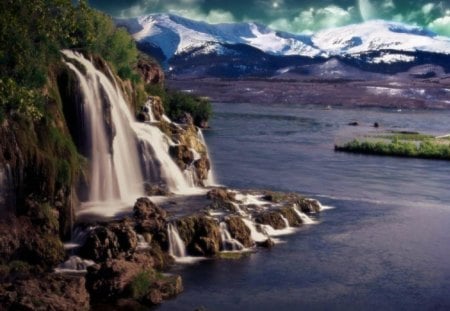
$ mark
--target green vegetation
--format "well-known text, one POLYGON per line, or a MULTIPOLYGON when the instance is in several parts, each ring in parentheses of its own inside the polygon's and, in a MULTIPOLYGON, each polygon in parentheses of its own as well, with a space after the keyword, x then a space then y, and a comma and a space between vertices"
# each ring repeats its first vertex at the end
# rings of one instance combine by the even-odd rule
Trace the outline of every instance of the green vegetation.
POLYGON ((387 135, 372 137, 361 141, 356 139, 341 146, 336 145, 334 150, 339 151, 366 154, 419 158, 450 160, 450 140, 443 138, 435 138, 431 135, 427 135, 414 132, 391 132, 391 135, 387 134, 387 135), (381 137, 384 140, 376 140, 381 137))
POLYGON ((89 8, 85 0, 79 1, 77 5, 73 5, 71 0, 35 0, 31 3, 27 0, 6 0, 0 2, 0 78, 0 121, 13 112, 34 120, 43 115, 45 98, 43 88, 48 82, 48 72, 51 65, 60 62, 61 56, 59 50, 67 48, 72 49, 85 53, 99 55, 111 63, 114 70, 123 78, 135 81, 140 78, 130 68, 136 63, 138 52, 130 35, 123 29, 117 29, 109 16, 89 8))
POLYGON ((129 289, 131 297, 135 299, 139 299, 144 297, 149 292, 150 288, 150 287, 154 282, 155 276, 155 272, 151 270, 147 270, 149 271, 144 271, 137 274, 129 285, 129 289))
POLYGON ((147 92, 152 95, 161 97, 166 114, 173 120, 177 120, 182 117, 184 112, 189 113, 192 117, 196 126, 202 127, 202 123, 207 122, 210 118, 212 114, 212 107, 210 102, 208 99, 183 92, 168 90, 158 85, 149 85, 145 87, 147 92))
POLYGON ((391 131, 384 135, 378 136, 375 137, 390 139, 394 140, 415 141, 421 141, 434 138, 434 136, 426 134, 418 133, 419 132, 399 131, 391 131))

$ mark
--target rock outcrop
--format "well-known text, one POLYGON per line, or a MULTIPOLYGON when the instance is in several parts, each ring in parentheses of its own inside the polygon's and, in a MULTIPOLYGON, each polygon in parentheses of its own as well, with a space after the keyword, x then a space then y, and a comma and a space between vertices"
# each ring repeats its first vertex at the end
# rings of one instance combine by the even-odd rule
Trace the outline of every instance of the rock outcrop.
POLYGON ((220 250, 220 234, 218 221, 207 216, 199 215, 195 215, 193 216, 183 217, 175 221, 181 239, 185 242, 188 253, 194 256, 215 256, 220 250))
POLYGON ((89 301, 89 295, 85 287, 85 278, 82 276, 75 276, 52 274, 48 274, 18 280, 13 283, 4 283, 0 285, 0 305, 2 310, 34 310, 57 311, 61 310, 74 311, 78 311, 89 310, 90 306, 89 301))
POLYGON ((270 225, 273 228, 277 230, 282 229, 286 227, 286 225, 282 217, 281 213, 277 211, 269 210, 270 211, 265 211, 255 216, 255 221, 260 224, 270 225))
POLYGON ((254 243, 252 239, 251 238, 251 233, 250 229, 246 226, 241 217, 237 216, 230 216, 225 219, 228 229, 232 237, 233 238, 239 241, 243 246, 247 247, 251 247, 254 243))
POLYGON ((162 232, 166 230, 166 219, 167 215, 166 211, 154 204, 150 199, 146 198, 141 198, 136 201, 133 209, 133 213, 136 224, 136 228, 137 232, 142 233, 148 233, 153 235, 157 235, 162 232))

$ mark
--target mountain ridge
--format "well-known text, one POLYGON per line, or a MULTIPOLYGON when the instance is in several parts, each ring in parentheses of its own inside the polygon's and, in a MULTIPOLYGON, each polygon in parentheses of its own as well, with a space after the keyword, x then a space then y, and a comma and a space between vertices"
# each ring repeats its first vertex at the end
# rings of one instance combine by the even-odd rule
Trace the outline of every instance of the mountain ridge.
POLYGON ((335 58, 347 64, 364 70, 387 73, 405 71, 416 65, 432 64, 443 66, 446 71, 450 70, 448 63, 450 59, 450 38, 440 36, 422 27, 393 22, 378 20, 320 31, 311 35, 290 33, 274 30, 260 23, 250 22, 209 24, 166 13, 157 13, 135 18, 116 20, 117 25, 126 27, 135 39, 140 49, 156 56, 165 65, 166 69, 176 75, 222 75, 226 76, 257 75, 271 76, 282 70, 298 70, 300 66, 323 62, 335 58), (210 68, 203 67, 208 63, 210 68), (254 62, 250 58, 251 54, 254 62))

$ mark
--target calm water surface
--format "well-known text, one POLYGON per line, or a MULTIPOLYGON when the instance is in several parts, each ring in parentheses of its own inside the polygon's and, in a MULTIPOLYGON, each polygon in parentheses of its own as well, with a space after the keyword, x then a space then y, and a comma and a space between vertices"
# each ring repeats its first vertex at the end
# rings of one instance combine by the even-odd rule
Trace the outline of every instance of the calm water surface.
POLYGON ((323 110, 319 108, 274 105, 264 106, 245 104, 215 104, 211 130, 206 131, 205 135, 220 183, 237 188, 261 188, 300 192, 314 197, 336 208, 324 212, 317 219, 320 224, 301 228, 296 234, 283 237, 284 242, 271 250, 263 250, 239 260, 212 260, 173 269, 184 277, 185 292, 176 298, 163 304, 158 310, 193 310, 201 306, 208 310, 342 310, 450 310, 450 163, 443 161, 393 158, 334 153, 333 145, 370 128, 371 123, 378 122, 385 128, 424 131, 439 134, 450 133, 450 113, 431 111, 393 111, 346 109, 323 110), (356 128, 347 126, 347 122, 358 120, 361 126, 356 128))

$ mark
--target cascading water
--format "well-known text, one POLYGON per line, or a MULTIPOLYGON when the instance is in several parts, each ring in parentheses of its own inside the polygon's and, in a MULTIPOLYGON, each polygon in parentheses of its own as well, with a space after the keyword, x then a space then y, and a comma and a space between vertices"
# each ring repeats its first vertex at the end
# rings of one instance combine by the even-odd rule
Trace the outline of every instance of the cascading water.
POLYGON ((266 235, 258 231, 255 224, 252 221, 245 218, 242 218, 242 219, 245 224, 250 230, 252 240, 256 242, 261 242, 266 241, 269 237, 266 235))
POLYGON ((295 204, 292 208, 297 215, 302 219, 303 224, 315 224, 316 222, 307 215, 299 210, 297 205, 295 204))
POLYGON ((143 150, 143 154, 153 154, 159 164, 159 170, 162 178, 167 185, 170 191, 177 193, 192 193, 196 191, 194 184, 188 182, 188 181, 183 173, 170 156, 168 152, 170 144, 167 137, 157 127, 144 123, 133 122, 132 127, 135 132, 143 150))
POLYGON ((89 195, 89 201, 98 202, 115 200, 128 201, 130 197, 134 199, 143 194, 143 179, 140 168, 135 136, 130 126, 134 122, 133 118, 121 93, 115 85, 101 71, 97 70, 93 64, 82 55, 65 49, 62 53, 68 58, 83 66, 85 74, 81 73, 76 66, 69 62, 65 62, 78 78, 83 96, 85 117, 89 133, 91 150, 90 154, 91 172, 89 195), (112 151, 108 142, 108 135, 105 124, 105 114, 102 106, 104 106, 103 97, 110 106, 112 126, 114 127, 115 134, 113 140, 112 151))
POLYGON ((233 238, 232 238, 230 233, 228 230, 227 224, 224 222, 220 222, 219 227, 221 236, 222 246, 222 250, 226 250, 237 251, 244 249, 244 247, 240 242, 233 238))
POLYGON ((168 224, 168 228, 167 229, 168 233, 169 245, 169 254, 175 258, 179 258, 186 257, 186 249, 185 245, 183 241, 180 237, 177 228, 172 224, 168 224))
POLYGON ((285 224, 285 228, 289 228, 290 226, 288 220, 287 221, 286 217, 284 217, 281 213, 280 215, 282 219, 285 224))
MULTIPOLYGON (((111 81, 105 74, 96 69, 94 65, 81 54, 67 50, 61 52, 70 60, 83 66, 85 73, 81 72, 73 63, 66 61, 67 66, 75 73, 79 81, 84 103, 84 108, 90 146, 91 178, 89 196, 90 205, 102 202, 114 201, 131 202, 144 194, 144 180, 167 184, 169 190, 176 193, 188 194, 198 192, 193 183, 189 182, 186 177, 167 152, 171 143, 168 137, 158 128, 152 124, 136 122, 133 117, 121 92, 115 81, 111 81), (111 113, 111 125, 114 133, 112 151, 109 144, 104 109, 104 105, 109 106, 111 113), (141 162, 145 170, 141 171, 141 162), (101 99, 106 98, 106 103, 101 99)), ((151 102, 147 102, 145 108, 154 123, 151 102)))
MULTIPOLYGON (((205 186, 217 186, 218 184, 215 177, 214 172, 212 171, 215 171, 211 168, 208 173, 207 179, 204 181, 205 186)), ((211 158, 209 152, 203 133, 201 129, 198 129, 198 136, 200 140, 203 144, 205 146, 207 155, 210 160, 211 158)), ((211 166, 212 167, 212 163, 211 166)))

